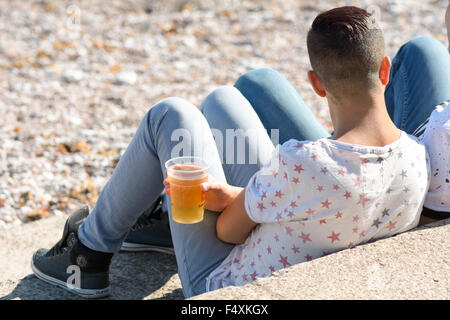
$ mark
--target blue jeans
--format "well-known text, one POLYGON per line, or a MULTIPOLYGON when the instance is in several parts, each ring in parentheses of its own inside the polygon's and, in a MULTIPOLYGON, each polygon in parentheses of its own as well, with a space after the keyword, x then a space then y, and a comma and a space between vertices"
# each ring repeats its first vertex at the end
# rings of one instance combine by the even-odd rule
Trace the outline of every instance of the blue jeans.
POLYGON ((388 111, 391 118, 397 127, 412 135, 418 127, 426 121, 436 106, 446 101, 450 100, 450 59, 449 52, 442 43, 432 37, 422 36, 413 39, 402 46, 392 62, 390 80, 386 88, 385 95, 385 99, 388 111))
MULTIPOLYGON (((180 143, 176 135, 174 140, 172 135, 176 129, 182 128, 191 134, 189 155, 202 156, 209 165, 209 173, 219 180, 237 186, 245 187, 251 176, 269 161, 275 144, 284 142, 291 138, 302 140, 314 140, 330 135, 319 122, 294 88, 282 75, 272 69, 257 69, 242 75, 233 87, 229 86, 218 88, 209 95, 198 109, 187 101, 177 98, 168 98, 152 106, 141 122, 133 138, 110 179, 102 191, 96 205, 79 230, 78 235, 82 243, 92 249, 105 252, 117 252, 132 226, 140 215, 153 204, 158 195, 164 190, 164 162, 173 156, 172 151, 180 143), (226 164, 225 155, 231 151, 226 148, 226 143, 219 143, 220 134, 225 138, 227 129, 253 129, 258 137, 256 144, 245 139, 245 163, 240 164, 234 151, 234 161, 226 164), (269 136, 270 129, 279 129, 279 141, 274 143, 269 136)), ((389 112, 399 126, 410 132, 429 116, 435 105, 449 99, 450 87, 449 75, 450 65, 448 53, 444 47, 434 39, 426 37, 414 39, 405 45, 394 60, 394 66, 390 83, 386 91, 389 112), (420 65, 412 63, 419 58, 425 61, 420 65), (424 104, 423 95, 431 97, 424 104)), ((199 223, 188 225, 174 222, 171 217, 171 207, 167 206, 178 271, 185 298, 205 292, 206 278, 227 256, 234 246, 217 239, 215 229, 218 213, 206 210, 204 220, 199 223)))

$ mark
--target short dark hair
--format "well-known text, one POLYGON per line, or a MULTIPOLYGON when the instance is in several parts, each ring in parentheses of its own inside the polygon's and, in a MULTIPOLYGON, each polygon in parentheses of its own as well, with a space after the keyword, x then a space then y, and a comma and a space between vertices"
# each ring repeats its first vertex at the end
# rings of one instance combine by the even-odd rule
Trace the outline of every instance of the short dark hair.
POLYGON ((351 6, 346 6, 327 11, 318 15, 313 22, 307 36, 307 46, 312 68, 325 88, 334 95, 338 95, 358 90, 368 90, 374 86, 379 79, 378 74, 384 54, 384 38, 381 30, 372 16, 366 10, 351 6))

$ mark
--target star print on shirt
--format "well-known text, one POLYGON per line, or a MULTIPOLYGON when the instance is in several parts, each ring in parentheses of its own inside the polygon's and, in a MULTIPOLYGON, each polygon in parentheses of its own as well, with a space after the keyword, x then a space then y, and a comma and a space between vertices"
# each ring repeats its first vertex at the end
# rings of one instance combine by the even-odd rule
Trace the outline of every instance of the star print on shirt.
POLYGON ((333 242, 338 241, 340 240, 339 237, 340 233, 331 232, 333 233, 330 236, 326 237, 331 239, 331 243, 335 243, 333 242))
POLYGON ((402 178, 403 179, 407 177, 407 170, 402 170, 401 174, 400 175, 402 178))
POLYGON ((283 257, 280 253, 280 260, 278 260, 279 262, 283 264, 283 268, 287 268, 285 267, 290 266, 290 264, 287 260, 287 256, 283 257))
POLYGON ((284 194, 280 191, 282 190, 279 190, 275 192, 275 196, 280 198, 281 199, 283 195, 284 194))
POLYGON ((298 172, 300 175, 303 170, 304 170, 302 166, 303 165, 294 165, 295 169, 294 167, 294 171, 298 172))
POLYGON ((260 202, 259 202, 257 206, 260 211, 262 211, 267 208, 262 204, 264 203, 260 202))
POLYGON ((293 229, 288 226, 286 226, 285 229, 286 234, 290 236, 292 236, 292 233, 293 229))
POLYGON ((380 223, 381 225, 381 220, 380 222, 378 218, 374 220, 373 221, 372 226, 375 226, 378 230, 380 223))
POLYGON ((389 230, 389 231, 393 231, 391 230, 395 229, 396 225, 397 222, 394 222, 394 223, 391 221, 389 221, 389 223, 387 227, 389 230))
POLYGON ((360 196, 358 197, 360 197, 358 202, 357 203, 357 204, 361 204, 361 205, 364 209, 366 202, 367 202, 371 199, 367 198, 365 194, 360 194, 360 196))
POLYGON ((328 210, 330 207, 330 206, 332 203, 327 200, 329 199, 326 199, 326 201, 320 203, 322 204, 322 208, 325 208, 325 206, 328 210))
POLYGON ((264 198, 267 198, 267 192, 265 191, 260 192, 262 193, 260 200, 262 201, 264 198))
POLYGON ((303 243, 306 243, 307 241, 312 242, 311 238, 310 240, 310 236, 309 232, 308 234, 306 234, 302 232, 301 231, 301 235, 298 237, 301 238, 303 241, 303 243))

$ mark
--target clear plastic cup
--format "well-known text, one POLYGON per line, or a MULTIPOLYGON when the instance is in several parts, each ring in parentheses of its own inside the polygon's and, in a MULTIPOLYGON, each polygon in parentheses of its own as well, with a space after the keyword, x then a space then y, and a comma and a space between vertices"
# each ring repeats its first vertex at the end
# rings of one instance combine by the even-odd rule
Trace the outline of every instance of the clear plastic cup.
POLYGON ((208 181, 208 166, 206 162, 199 157, 191 156, 184 156, 170 159, 165 164, 167 171, 167 179, 170 184, 170 200, 172 212, 172 219, 178 223, 189 224, 197 223, 203 220, 205 200, 205 192, 201 190, 201 183, 208 181))

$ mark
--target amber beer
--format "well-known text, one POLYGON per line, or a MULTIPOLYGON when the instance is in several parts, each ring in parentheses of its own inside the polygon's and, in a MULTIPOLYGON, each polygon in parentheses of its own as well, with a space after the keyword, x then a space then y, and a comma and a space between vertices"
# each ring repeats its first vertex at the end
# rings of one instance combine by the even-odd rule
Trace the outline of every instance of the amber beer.
POLYGON ((170 185, 170 198, 172 213, 172 219, 178 223, 191 224, 199 222, 203 220, 205 200, 205 195, 200 186, 204 182, 208 181, 208 167, 205 161, 200 158, 192 156, 186 156, 184 157, 179 157, 168 160, 165 164, 167 171, 167 179, 170 185))

